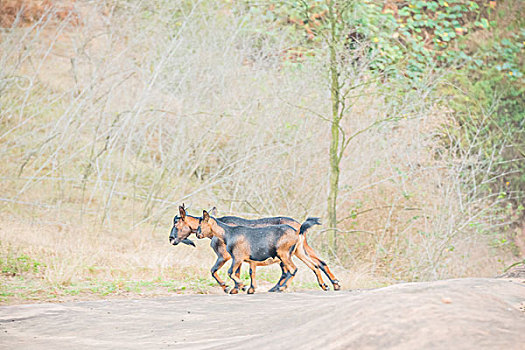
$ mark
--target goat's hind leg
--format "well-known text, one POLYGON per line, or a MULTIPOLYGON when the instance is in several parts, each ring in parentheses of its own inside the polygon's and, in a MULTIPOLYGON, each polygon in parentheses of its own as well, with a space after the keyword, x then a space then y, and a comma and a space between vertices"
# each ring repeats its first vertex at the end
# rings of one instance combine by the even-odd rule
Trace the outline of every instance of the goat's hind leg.
POLYGON ((307 255, 303 247, 299 246, 295 252, 295 255, 313 271, 316 276, 319 285, 324 291, 328 291, 328 287, 324 282, 322 278, 320 270, 317 265, 317 264, 312 261, 311 257, 307 255))
POLYGON ((247 292, 249 294, 253 294, 255 291, 256 285, 255 278, 256 266, 254 263, 250 263, 250 287, 247 292))
POLYGON ((281 285, 277 284, 270 291, 280 292, 284 290, 288 287, 288 283, 293 279, 297 271, 297 268, 289 255, 283 255, 278 257, 281 259, 281 264, 282 272, 284 276, 284 279, 282 279, 281 285))
POLYGON ((273 287, 268 291, 270 292, 274 292, 279 291, 279 288, 283 286, 283 282, 284 282, 287 276, 288 271, 287 269, 281 261, 280 264, 280 265, 282 273, 280 278, 274 287, 273 287))
POLYGON ((313 249, 307 243, 305 239, 304 244, 304 249, 306 253, 311 259, 319 269, 321 269, 324 273, 330 280, 332 284, 335 291, 341 290, 341 286, 339 281, 331 271, 327 264, 321 259, 318 256, 313 249))

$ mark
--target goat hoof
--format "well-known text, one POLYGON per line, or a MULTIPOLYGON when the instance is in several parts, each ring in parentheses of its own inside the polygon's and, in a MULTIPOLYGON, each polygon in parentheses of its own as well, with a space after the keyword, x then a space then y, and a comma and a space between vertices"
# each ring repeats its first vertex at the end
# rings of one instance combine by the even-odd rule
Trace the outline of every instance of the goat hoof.
POLYGON ((276 285, 275 287, 274 287, 267 291, 270 292, 276 292, 278 289, 276 285))
POLYGON ((334 282, 333 285, 334 291, 338 291, 342 288, 341 287, 338 281, 336 282, 334 282))
POLYGON ((230 290, 229 294, 238 294, 239 292, 238 288, 234 288, 230 290))
POLYGON ((320 287, 321 287, 323 291, 328 291, 329 287, 328 289, 328 285, 324 284, 320 285, 320 287))
POLYGON ((247 286, 243 285, 241 287, 240 285, 240 289, 243 291, 245 291, 249 288, 247 286))
POLYGON ((254 294, 255 290, 253 287, 250 287, 247 292, 247 294, 254 294))

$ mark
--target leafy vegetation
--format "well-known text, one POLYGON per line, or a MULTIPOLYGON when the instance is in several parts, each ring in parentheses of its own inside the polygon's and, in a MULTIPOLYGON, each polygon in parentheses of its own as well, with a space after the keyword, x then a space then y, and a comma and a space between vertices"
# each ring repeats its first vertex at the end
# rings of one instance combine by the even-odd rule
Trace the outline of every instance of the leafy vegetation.
POLYGON ((494 239, 495 245, 511 247, 516 255, 520 255, 520 249, 514 244, 522 239, 512 233, 512 227, 523 225, 525 190, 525 64, 524 56, 525 36, 523 14, 524 6, 521 2, 506 1, 493 6, 497 10, 491 14, 489 25, 481 37, 475 37, 464 45, 474 59, 468 60, 462 68, 450 73, 451 84, 442 91, 451 98, 449 105, 453 111, 459 129, 451 131, 463 146, 463 150, 470 148, 471 152, 479 153, 481 159, 487 166, 486 174, 478 174, 476 182, 481 190, 500 202, 501 215, 506 218, 506 232, 494 239))
POLYGON ((44 268, 44 265, 36 260, 25 254, 19 253, 9 246, 2 245, 0 241, 0 269, 1 273, 10 276, 14 276, 24 274, 24 273, 37 274, 44 268))
MULTIPOLYGON (((337 51, 330 56, 331 92, 337 101, 331 104, 335 107, 332 123, 332 138, 336 145, 341 142, 335 133, 343 132, 339 123, 351 108, 352 102, 338 96, 346 96, 344 70, 363 59, 368 63, 360 68, 368 70, 368 76, 381 71, 383 81, 403 82, 407 78, 416 84, 434 74, 445 76, 445 82, 435 91, 448 97, 440 103, 446 108, 450 108, 456 121, 445 133, 457 135, 466 152, 482 152, 485 162, 490 163, 489 171, 497 180, 484 187, 491 193, 506 193, 507 198, 502 204, 504 208, 510 200, 519 218, 523 212, 520 207, 525 191, 525 99, 524 60, 525 30, 523 26, 523 4, 518 1, 430 1, 410 0, 402 2, 394 1, 272 1, 270 6, 252 11, 253 15, 265 18, 269 28, 291 28, 290 39, 295 45, 293 50, 288 50, 285 60, 300 65, 310 57, 322 58, 325 48, 337 51), (347 108, 339 109, 339 103, 347 108), (452 130, 459 125, 459 130, 452 130)), ((335 227, 335 207, 337 192, 331 191, 329 197, 330 227, 335 227)), ((334 177, 333 187, 338 188, 337 180, 339 172, 337 157, 330 156, 334 177)), ((332 146, 330 154, 337 154, 338 146, 332 146)), ((395 99, 403 100, 403 94, 394 94, 395 99)), ((479 182, 487 184, 487 178, 479 178, 479 182)))

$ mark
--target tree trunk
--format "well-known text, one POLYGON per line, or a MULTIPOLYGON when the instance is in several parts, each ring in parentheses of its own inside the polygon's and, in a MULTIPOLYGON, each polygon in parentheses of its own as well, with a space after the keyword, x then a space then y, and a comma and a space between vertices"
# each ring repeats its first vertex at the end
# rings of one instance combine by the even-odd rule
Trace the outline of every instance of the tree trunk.
POLYGON ((335 254, 337 250, 337 211, 336 213, 337 205, 338 188, 340 168, 339 170, 338 148, 339 130, 337 125, 333 121, 332 126, 330 153, 330 177, 328 203, 328 218, 329 236, 328 241, 335 254))
POLYGON ((329 19, 330 27, 329 46, 330 58, 329 56, 330 79, 330 86, 332 110, 331 136, 330 149, 330 178, 328 202, 328 226, 329 228, 328 243, 335 254, 337 251, 337 201, 339 178, 340 171, 339 166, 340 160, 339 156, 340 110, 341 105, 340 96, 339 73, 337 58, 337 42, 336 23, 337 19, 334 12, 334 1, 328 1, 329 11, 329 19))

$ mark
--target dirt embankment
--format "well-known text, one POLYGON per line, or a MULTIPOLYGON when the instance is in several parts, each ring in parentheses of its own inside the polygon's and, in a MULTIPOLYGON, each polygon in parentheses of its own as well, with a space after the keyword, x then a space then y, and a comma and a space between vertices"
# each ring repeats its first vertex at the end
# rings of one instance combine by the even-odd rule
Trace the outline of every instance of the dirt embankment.
POLYGON ((2 0, 0 3, 0 27, 7 28, 11 27, 14 23, 18 22, 17 25, 30 25, 40 21, 45 15, 58 20, 62 20, 69 18, 72 23, 77 24, 78 22, 78 17, 74 10, 74 4, 77 0, 2 0))
POLYGON ((0 308, 0 348, 11 349, 104 348, 176 349, 273 348, 312 349, 321 347, 325 349, 423 349, 436 348, 469 349, 478 348, 501 349, 523 349, 525 342, 525 280, 477 279, 469 278, 423 283, 402 284, 379 289, 359 291, 292 293, 277 294, 263 293, 253 295, 184 295, 160 299, 99 301, 69 303, 8 306, 0 308))

